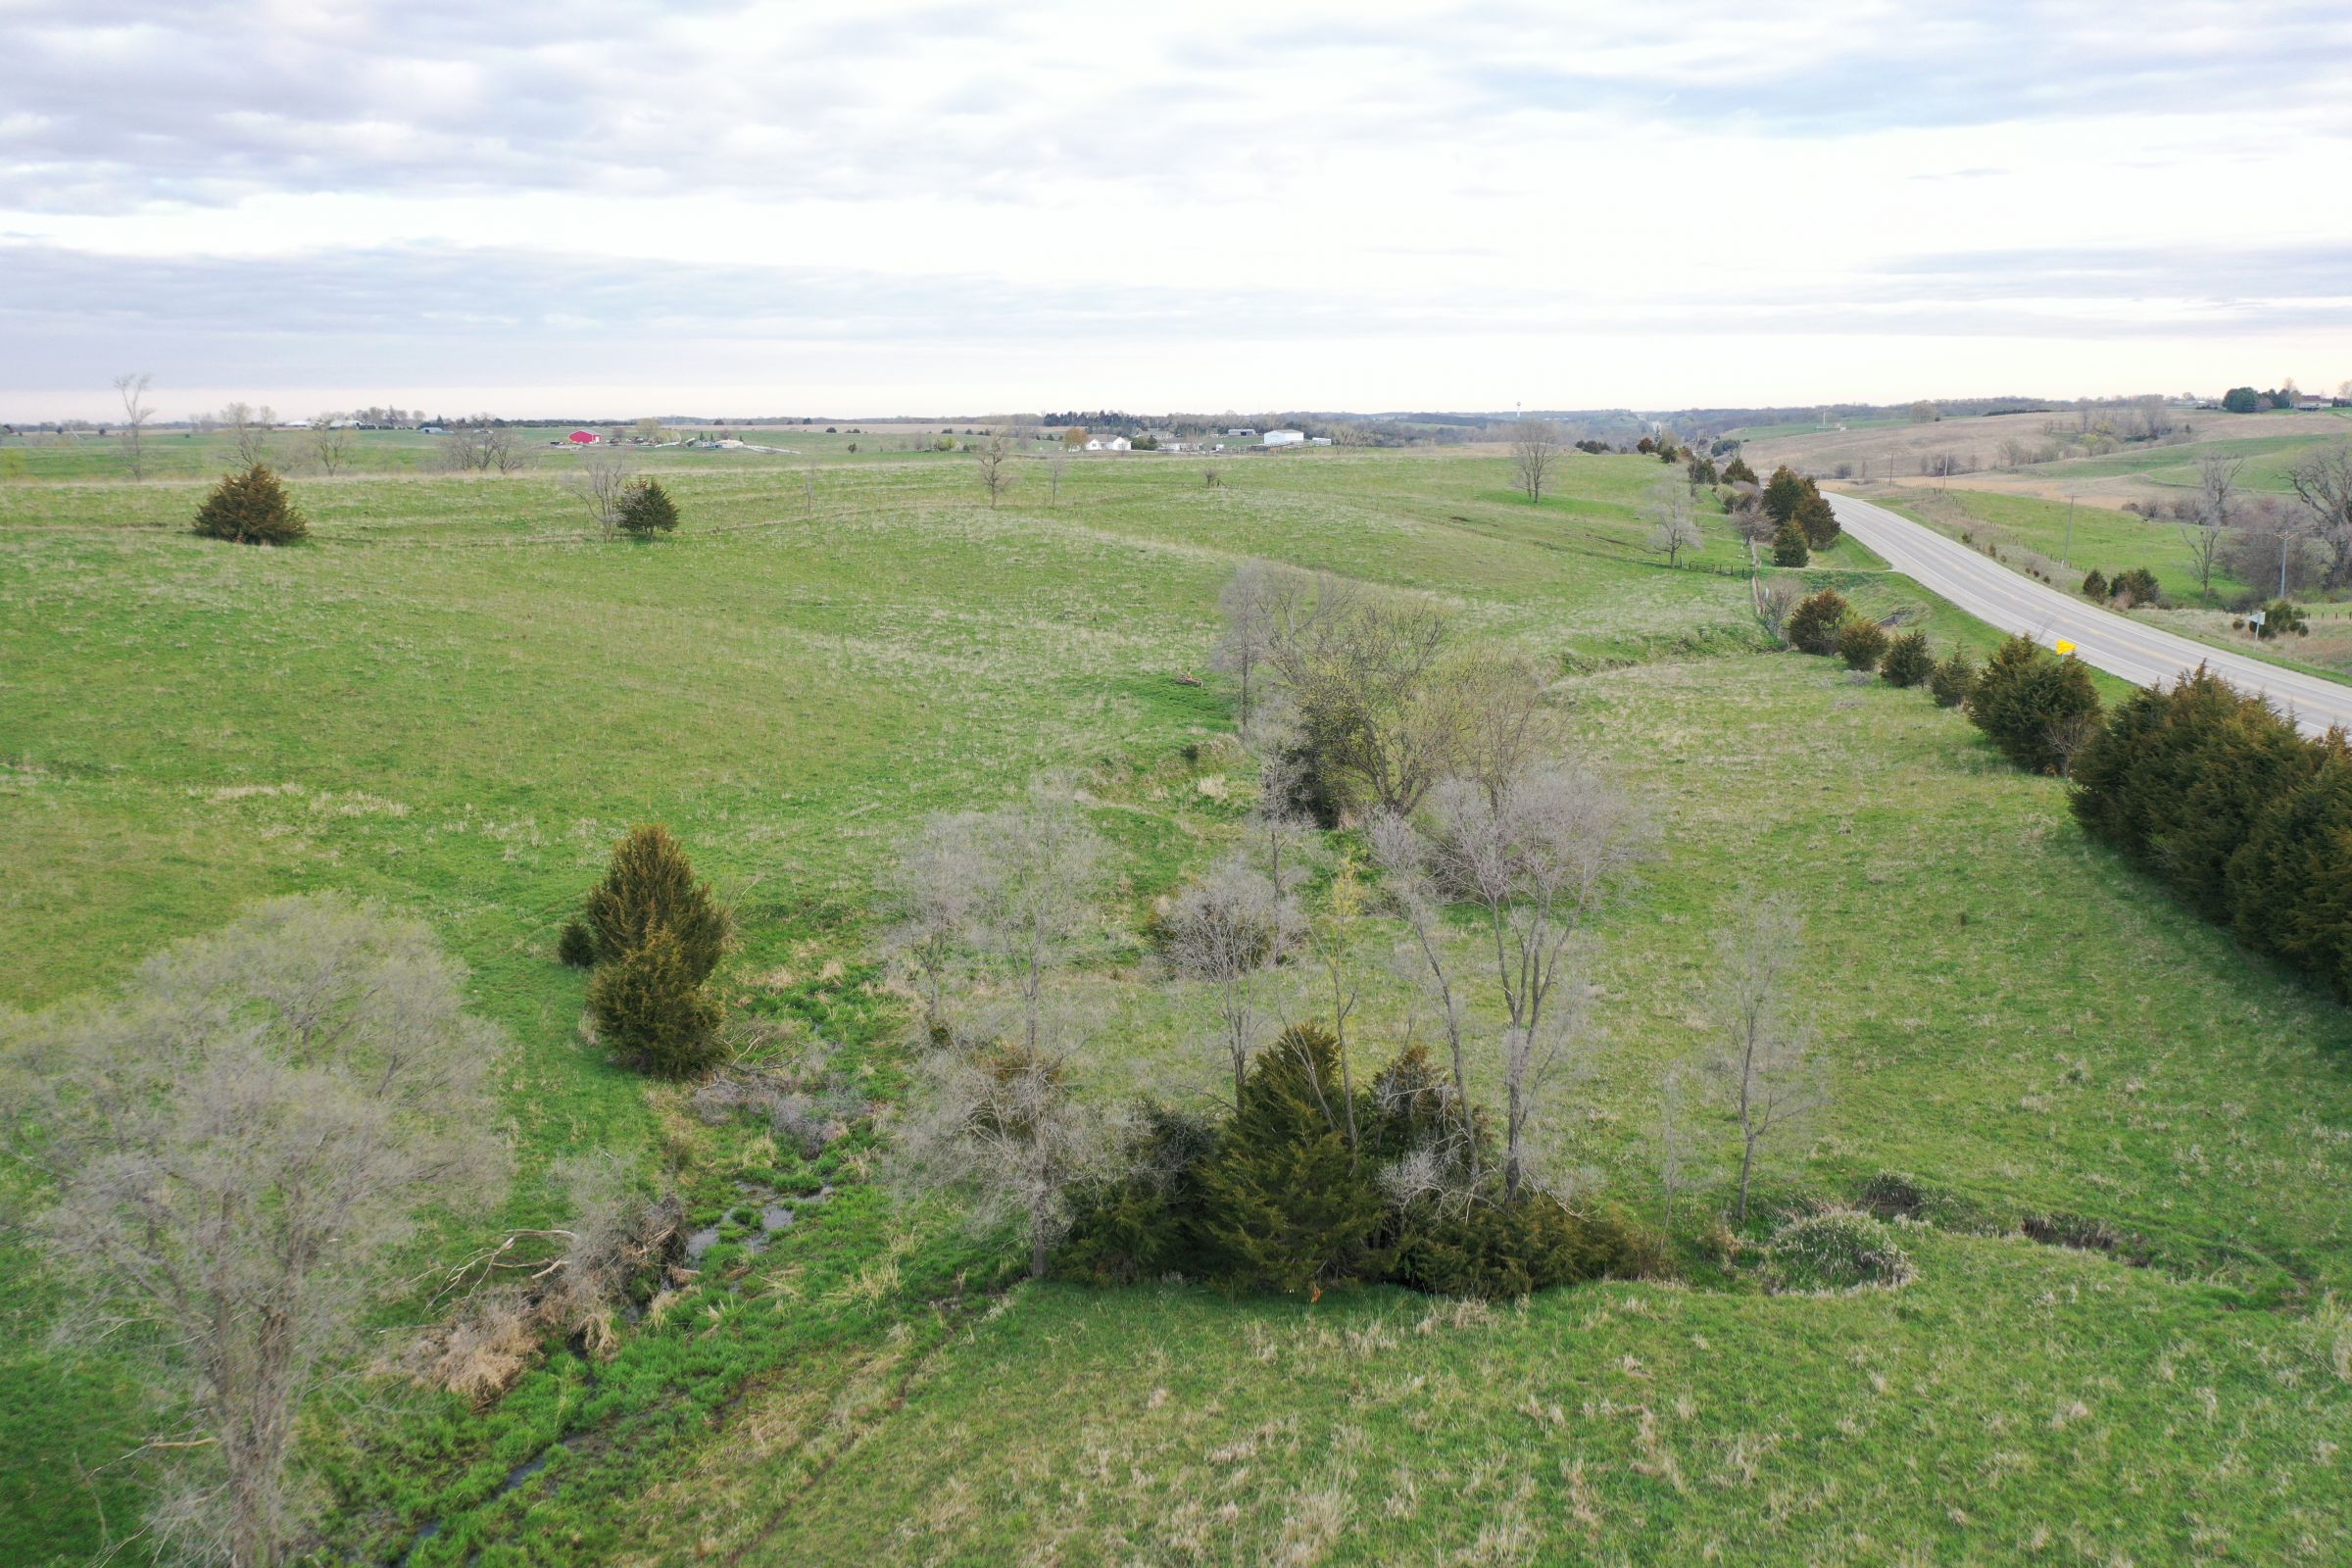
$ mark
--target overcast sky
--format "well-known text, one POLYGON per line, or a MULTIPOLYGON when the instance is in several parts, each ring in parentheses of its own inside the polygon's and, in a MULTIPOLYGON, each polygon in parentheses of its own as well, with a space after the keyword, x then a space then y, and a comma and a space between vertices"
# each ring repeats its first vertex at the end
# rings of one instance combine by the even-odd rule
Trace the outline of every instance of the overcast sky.
POLYGON ((1123 7, 669 4, 29 4, 0 0, 0 417, 105 414, 115 372, 149 370, 168 418, 242 396, 291 412, 381 402, 518 414, 1002 412, 1108 405, 1140 410, 1675 407, 2022 392, 2051 397, 2352 377, 2352 4, 2328 3, 1482 5, 1410 13, 1374 6, 1123 7))

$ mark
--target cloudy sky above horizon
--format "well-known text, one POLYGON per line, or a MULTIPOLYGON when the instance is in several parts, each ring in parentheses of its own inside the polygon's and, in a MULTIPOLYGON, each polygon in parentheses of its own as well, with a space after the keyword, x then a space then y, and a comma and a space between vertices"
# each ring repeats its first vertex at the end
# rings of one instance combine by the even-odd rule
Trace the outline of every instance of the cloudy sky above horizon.
POLYGON ((2352 7, 2299 2, 1759 7, 1753 5, 1175 8, 681 5, 53 5, 0 4, 0 418, 106 415, 116 372, 149 370, 166 418, 241 397, 290 412, 376 403, 521 415, 973 413, 1114 405, 1138 410, 1661 408, 1994 394, 2091 395, 2352 378, 2352 7))

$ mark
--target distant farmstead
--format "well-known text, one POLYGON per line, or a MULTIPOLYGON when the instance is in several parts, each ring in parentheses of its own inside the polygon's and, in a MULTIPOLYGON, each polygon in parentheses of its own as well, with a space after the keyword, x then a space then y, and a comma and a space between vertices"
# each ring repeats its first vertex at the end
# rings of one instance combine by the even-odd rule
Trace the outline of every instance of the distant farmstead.
POLYGON ((565 439, 574 446, 585 446, 602 444, 603 439, 598 433, 575 428, 565 439))
POLYGON ((1303 432, 1291 429, 1273 429, 1265 431, 1261 439, 1264 447, 1277 447, 1305 444, 1306 438, 1303 432))
POLYGON ((1089 436, 1083 449, 1089 452, 1126 452, 1131 450, 1132 445, 1129 439, 1123 436, 1113 435, 1109 436, 1089 436))

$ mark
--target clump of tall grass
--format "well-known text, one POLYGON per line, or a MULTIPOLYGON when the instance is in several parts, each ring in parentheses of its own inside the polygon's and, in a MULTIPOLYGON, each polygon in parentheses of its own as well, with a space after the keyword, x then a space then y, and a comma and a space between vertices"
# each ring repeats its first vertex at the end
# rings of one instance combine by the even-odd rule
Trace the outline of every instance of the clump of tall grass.
POLYGON ((1917 1278, 1917 1269, 1887 1224, 1866 1213, 1851 1209, 1832 1209, 1793 1219, 1776 1234, 1767 1248, 1767 1275, 1775 1291, 1782 1293, 1842 1293, 1867 1289, 1898 1289, 1917 1278))

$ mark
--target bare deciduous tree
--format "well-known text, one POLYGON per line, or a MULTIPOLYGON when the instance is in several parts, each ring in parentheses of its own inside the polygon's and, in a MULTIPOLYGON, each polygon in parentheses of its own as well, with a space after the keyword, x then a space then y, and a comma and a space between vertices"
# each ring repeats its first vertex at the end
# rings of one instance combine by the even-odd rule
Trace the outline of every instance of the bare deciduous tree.
POLYGON ((1769 581, 1758 578, 1753 584, 1753 608, 1759 623, 1779 646, 1788 647, 1787 623, 1802 596, 1797 586, 1777 576, 1769 581))
POLYGON ((1810 1032, 1791 1015, 1789 990, 1797 973, 1801 921, 1787 904, 1778 898, 1746 902, 1735 924, 1722 937, 1709 1005, 1715 1041, 1704 1062, 1736 1119, 1740 1142, 1737 1221, 1746 1220, 1752 1178, 1769 1142, 1786 1137, 1828 1102, 1822 1077, 1810 1054, 1810 1032))
MULTIPOLYGON (((1647 837, 1646 822, 1628 796, 1593 772, 1571 764, 1547 763, 1530 769, 1494 792, 1468 779, 1449 779, 1433 793, 1427 830, 1394 814, 1375 825, 1374 842, 1403 913, 1447 1000, 1455 990, 1442 933, 1435 928, 1441 899, 1466 903, 1477 912, 1494 968, 1495 995, 1506 1020, 1498 1045, 1504 1096, 1504 1197, 1514 1199, 1529 1173, 1529 1139, 1549 1085, 1584 1036, 1584 1014, 1577 986, 1567 985, 1569 945, 1610 882, 1638 857, 1647 837)), ((1465 1078, 1457 1065, 1457 1086, 1467 1099, 1465 1078)))
POLYGON ((1771 544, 1777 532, 1778 523, 1763 506, 1761 491, 1754 485, 1742 482, 1733 487, 1728 504, 1728 513, 1735 533, 1750 546, 1750 561, 1754 562, 1756 547, 1771 544))
POLYGON ((1703 1183, 1702 1155, 1695 1139, 1691 1113, 1691 1086, 1687 1066, 1671 1065, 1660 1074, 1658 1119, 1653 1137, 1653 1152, 1656 1160, 1664 1225, 1670 1229, 1674 1223, 1677 1203, 1683 1195, 1703 1183))
POLYGON ((457 1201, 477 1208, 497 1196, 503 1154, 479 1082, 499 1044, 495 1032, 464 1011, 460 972, 422 928, 331 896, 269 902, 218 934, 188 941, 148 961, 120 997, 30 1021, 8 1098, 11 1124, 39 1130, 15 1151, 55 1184, 56 1201, 38 1223, 55 1256, 90 1289, 89 1326, 153 1353, 185 1398, 190 1434, 168 1444, 190 1483, 157 1519, 194 1554, 255 1568, 280 1561, 294 1518, 289 1455, 300 1411, 339 1369, 366 1307, 389 1286, 382 1266, 424 1207, 457 1201))
POLYGON ((1068 449, 1064 446, 1056 446, 1045 460, 1050 491, 1049 505, 1058 508, 1058 492, 1069 463, 1068 449))
POLYGON ((1690 495, 1682 485, 1669 484, 1657 487, 1652 494, 1650 509, 1653 524, 1645 545, 1650 552, 1664 555, 1670 567, 1678 567, 1681 554, 1703 548, 1704 539, 1693 517, 1690 495))
POLYGON ((1262 705, 1251 721, 1241 729, 1242 744, 1258 768, 1258 791, 1244 825, 1244 849, 1281 897, 1294 896, 1306 876, 1314 842, 1314 825, 1299 811, 1298 801, 1306 776, 1295 717, 1280 705, 1262 705))
POLYGON ((457 471, 513 472, 524 466, 524 456, 516 445, 512 431, 499 423, 493 415, 480 414, 463 420, 445 440, 444 462, 457 471))
POLYGON ((1272 653, 1277 632, 1275 595, 1277 574, 1284 569, 1260 560, 1242 562, 1219 594, 1218 607, 1226 626, 1209 660, 1212 669, 1233 675, 1239 680, 1240 719, 1245 727, 1252 721, 1254 698, 1253 677, 1272 653))
POLYGON ((1219 1027, 1218 1041, 1232 1070, 1237 1105, 1243 1091, 1248 1064, 1272 1017, 1262 994, 1273 966, 1296 936, 1298 915, 1295 902, 1279 894, 1266 876, 1237 855, 1220 861, 1209 873, 1175 896, 1164 917, 1167 959, 1180 974, 1210 986, 1219 1027))
POLYGON ((349 464, 353 449, 353 433, 340 415, 328 411, 314 416, 309 434, 309 444, 312 456, 323 473, 331 476, 349 464))
POLYGON ((144 429, 153 416, 153 409, 145 397, 152 381, 151 374, 144 372, 127 372, 114 377, 113 384, 120 397, 123 411, 122 425, 123 454, 133 481, 144 480, 144 429))
POLYGON ((1519 421, 1513 428, 1511 455, 1519 485, 1532 504, 1540 502, 1544 486, 1561 451, 1561 442, 1557 427, 1547 420, 1528 418, 1519 421))
POLYGON ((972 812, 935 816, 886 874, 885 882, 901 919, 891 944, 912 969, 923 1007, 926 1030, 934 1041, 943 1040, 948 1030, 947 988, 971 934, 982 902, 983 884, 991 869, 984 837, 984 819, 972 812))
POLYGON ((933 1051, 918 1064, 913 1110, 901 1128, 896 1145, 898 1181, 904 1190, 963 1197, 977 1224, 1018 1220, 1028 1247, 1032 1278, 1045 1274, 1052 1247, 1067 1223, 1067 1194, 1074 1183, 1100 1163, 1105 1144, 1103 1121, 1082 1090, 1084 1062, 1077 1046, 1056 1036, 1030 1041, 985 1041, 933 1051))
POLYGON ((1463 711, 1455 692, 1434 677, 1449 645, 1451 623, 1444 612, 1424 602, 1397 597, 1356 599, 1316 592, 1311 619, 1289 615, 1278 604, 1274 662, 1292 696, 1307 742, 1327 769, 1383 810, 1408 815, 1457 760, 1463 711))
POLYGON ((1011 436, 1002 428, 989 431, 977 450, 978 470, 992 510, 996 508, 1003 493, 1016 477, 1009 465, 1015 454, 1015 444, 1011 436))
POLYGON ((1559 736, 1558 712, 1546 703, 1546 679, 1535 663, 1523 657, 1501 654, 1480 656, 1448 665, 1443 676, 1451 702, 1458 711, 1458 729, 1453 754, 1453 771, 1479 785, 1497 801, 1507 782, 1524 776, 1544 758, 1556 753, 1559 736))
POLYGON ((608 542, 615 538, 631 479, 626 461, 618 452, 600 448, 585 452, 578 458, 579 466, 564 479, 565 487, 584 504, 599 529, 602 538, 608 542))
POLYGON ((2321 586, 2331 592, 2352 585, 2352 442, 2314 454, 2290 469, 2290 482, 2312 516, 2309 534, 2328 554, 2321 586))
POLYGON ((1065 1191, 1092 1164, 1101 1141, 1101 1123, 1078 1087, 1091 1021, 1067 1008, 1048 1012, 1048 982, 1093 912, 1092 900, 1105 852, 1065 782, 1047 778, 1017 805, 934 825, 934 862, 922 875, 933 904, 924 920, 936 930, 956 929, 1008 980, 1018 999, 1019 1017, 1010 1029, 983 1025, 930 1053, 920 1068, 917 1106, 899 1139, 902 1178, 917 1187, 964 1194, 981 1221, 1019 1216, 1029 1243, 1033 1274, 1043 1274, 1052 1242, 1066 1217, 1065 1191), (944 879, 968 867, 960 895, 947 889, 944 879))
POLYGON ((976 818, 974 841, 981 858, 971 929, 976 946, 1011 982, 1020 1002, 1022 1038, 1031 1051, 1046 1049, 1046 985, 1094 912, 1093 900, 1108 849, 1084 819, 1071 785, 1055 777, 1036 783, 1022 802, 976 818))
POLYGON ((2210 598, 2217 561, 2228 529, 2233 521, 2239 475, 2245 460, 2214 455, 2199 461, 2199 495, 2195 518, 2182 524, 2180 531, 2205 597, 2210 598))
POLYGON ((220 424, 228 432, 237 466, 248 469, 268 460, 270 431, 274 421, 270 411, 265 408, 258 410, 240 400, 224 406, 218 416, 220 424))

